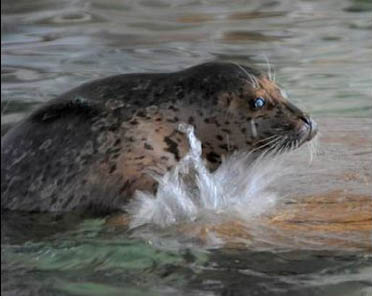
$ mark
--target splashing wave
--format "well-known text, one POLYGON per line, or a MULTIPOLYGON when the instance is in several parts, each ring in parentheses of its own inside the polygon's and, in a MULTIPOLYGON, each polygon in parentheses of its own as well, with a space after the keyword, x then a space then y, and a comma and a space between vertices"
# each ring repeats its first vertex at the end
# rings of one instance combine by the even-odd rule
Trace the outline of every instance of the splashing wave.
POLYGON ((190 150, 177 166, 163 176, 153 175, 159 184, 156 195, 138 191, 135 196, 134 204, 131 208, 132 219, 131 229, 146 224, 154 224, 162 228, 179 223, 190 222, 203 219, 208 219, 212 215, 216 216, 221 215, 238 217, 242 219, 250 219, 267 211, 278 202, 279 197, 272 189, 273 183, 285 174, 289 167, 284 167, 282 158, 269 153, 258 155, 254 153, 235 153, 223 161, 220 167, 214 172, 210 172, 202 158, 202 152, 201 143, 194 134, 194 127, 183 124, 178 129, 187 135, 190 146, 190 150))

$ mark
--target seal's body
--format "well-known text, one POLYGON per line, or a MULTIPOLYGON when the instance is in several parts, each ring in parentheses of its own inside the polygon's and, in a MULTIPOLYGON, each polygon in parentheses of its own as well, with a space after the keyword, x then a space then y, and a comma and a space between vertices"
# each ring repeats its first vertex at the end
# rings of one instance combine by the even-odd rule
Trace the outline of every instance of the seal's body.
POLYGON ((177 128, 180 123, 188 123, 194 126, 196 135, 202 142, 203 154, 212 170, 219 166, 222 156, 236 150, 245 150, 295 147, 312 138, 316 132, 315 123, 285 98, 276 84, 264 74, 251 68, 229 63, 206 63, 176 73, 154 74, 129 74, 110 77, 85 84, 56 98, 37 110, 6 134, 2 141, 1 172, 1 209, 36 211, 92 211, 103 214, 122 209, 136 189, 156 191, 156 183, 149 174, 148 170, 164 173, 177 163, 188 151, 187 139, 177 128))

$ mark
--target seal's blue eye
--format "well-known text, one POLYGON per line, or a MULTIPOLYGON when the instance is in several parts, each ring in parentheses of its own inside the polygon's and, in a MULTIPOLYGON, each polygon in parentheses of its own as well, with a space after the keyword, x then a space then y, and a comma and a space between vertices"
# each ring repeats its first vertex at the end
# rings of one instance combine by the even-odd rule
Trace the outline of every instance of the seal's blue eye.
POLYGON ((253 103, 253 105, 255 109, 259 109, 263 107, 265 104, 265 100, 263 98, 259 97, 255 99, 253 103))

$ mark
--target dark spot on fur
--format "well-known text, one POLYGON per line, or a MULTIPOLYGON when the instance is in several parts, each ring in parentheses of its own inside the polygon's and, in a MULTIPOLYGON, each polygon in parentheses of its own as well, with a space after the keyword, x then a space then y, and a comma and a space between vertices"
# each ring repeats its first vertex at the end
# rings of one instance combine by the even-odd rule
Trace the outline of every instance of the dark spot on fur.
POLYGON ((219 145, 219 149, 220 148, 224 150, 228 151, 228 147, 227 144, 223 144, 219 145))
POLYGON ((108 129, 108 130, 113 132, 118 130, 120 127, 120 125, 118 124, 115 124, 111 125, 108 129))
POLYGON ((145 143, 144 144, 144 148, 147 150, 153 150, 154 149, 153 146, 149 145, 151 144, 145 143))
POLYGON ((167 108, 173 111, 178 112, 179 110, 179 109, 175 107, 172 105, 167 108))
POLYGON ((113 147, 109 148, 106 152, 108 154, 114 154, 120 152, 121 148, 119 147, 113 148, 115 147, 113 147))
POLYGON ((188 119, 188 123, 191 124, 195 123, 194 122, 194 119, 191 115, 188 119))
POLYGON ((133 159, 137 160, 141 160, 145 157, 143 154, 142 156, 138 156, 133 159))
POLYGON ((109 172, 110 174, 114 172, 115 171, 117 167, 116 168, 116 164, 113 164, 110 168, 109 172))
POLYGON ((182 91, 177 91, 177 93, 176 94, 179 99, 182 99, 185 95, 186 94, 182 91))
POLYGON ((133 120, 129 122, 131 125, 138 125, 138 121, 137 120, 133 120))
POLYGON ((133 183, 132 181, 128 180, 126 180, 122 186, 119 191, 119 195, 120 194, 129 189, 133 183))
POLYGON ((146 115, 144 111, 139 111, 138 113, 137 111, 137 116, 142 117, 146 117, 146 115))
POLYGON ((155 181, 152 185, 153 192, 155 192, 158 186, 158 183, 156 182, 155 181))
POLYGON ((171 139, 168 136, 164 138, 164 142, 166 143, 168 147, 163 150, 165 150, 173 154, 174 154, 176 160, 179 161, 180 159, 179 151, 178 148, 178 144, 171 139))
POLYGON ((118 140, 117 138, 114 144, 114 146, 118 146, 120 144, 121 140, 119 137, 118 140))
POLYGON ((114 160, 116 160, 120 155, 120 153, 115 153, 110 157, 114 160))
POLYGON ((217 163, 220 162, 220 156, 214 152, 209 152, 206 156, 207 160, 213 163, 217 163))
POLYGON ((224 140, 222 139, 224 138, 220 135, 216 135, 216 138, 220 141, 224 140))

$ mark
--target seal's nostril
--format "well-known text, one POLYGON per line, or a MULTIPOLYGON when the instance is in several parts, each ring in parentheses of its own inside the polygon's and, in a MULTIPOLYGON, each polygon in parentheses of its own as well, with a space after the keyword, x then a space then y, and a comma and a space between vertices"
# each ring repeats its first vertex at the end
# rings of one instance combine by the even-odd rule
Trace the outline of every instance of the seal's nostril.
POLYGON ((311 129, 312 125, 312 122, 310 118, 306 116, 300 116, 300 119, 306 123, 304 124, 307 124, 311 129))
POLYGON ((306 124, 309 128, 309 132, 308 136, 307 141, 309 141, 317 134, 318 130, 317 123, 309 117, 307 118, 301 118, 306 124))

